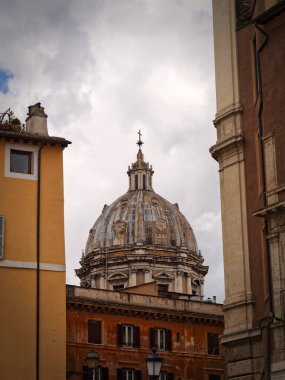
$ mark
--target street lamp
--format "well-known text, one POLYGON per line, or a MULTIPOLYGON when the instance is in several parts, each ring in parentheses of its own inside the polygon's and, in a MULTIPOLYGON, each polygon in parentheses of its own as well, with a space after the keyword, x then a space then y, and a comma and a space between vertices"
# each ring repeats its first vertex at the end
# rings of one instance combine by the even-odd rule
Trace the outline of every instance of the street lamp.
POLYGON ((151 351, 152 351, 152 354, 146 358, 146 361, 149 378, 154 380, 159 378, 157 377, 159 377, 162 364, 163 360, 156 352, 157 352, 157 348, 155 347, 153 347, 151 351))
POLYGON ((98 366, 99 360, 98 354, 97 354, 95 350, 91 349, 87 354, 85 360, 87 363, 88 369, 91 370, 92 370, 92 379, 95 380, 95 371, 98 366))

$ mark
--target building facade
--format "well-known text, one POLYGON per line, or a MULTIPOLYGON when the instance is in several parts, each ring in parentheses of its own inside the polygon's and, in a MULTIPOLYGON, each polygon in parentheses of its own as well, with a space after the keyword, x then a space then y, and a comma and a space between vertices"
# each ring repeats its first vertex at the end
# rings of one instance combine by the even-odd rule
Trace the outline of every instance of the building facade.
POLYGON ((47 116, 44 112, 44 108, 39 103, 30 107, 25 126, 20 124, 19 120, 13 117, 9 110, 1 115, 0 122, 0 308, 0 351, 0 380, 17 379, 28 380, 47 379, 62 380, 65 376, 66 315, 65 308, 65 259, 64 236, 62 151, 70 143, 63 138, 49 137, 47 127, 47 116))
POLYGON ((95 349, 99 357, 99 367, 96 372, 96 380, 139 380, 148 379, 145 358, 150 355, 152 347, 157 346, 159 355, 163 358, 160 380, 224 380, 224 357, 217 338, 223 333, 223 316, 221 305, 208 302, 188 300, 186 295, 175 298, 171 298, 154 295, 146 295, 146 289, 139 294, 139 290, 131 289, 133 293, 78 287, 67 285, 67 378, 71 380, 86 379, 93 379, 87 369, 85 358, 90 349, 95 349))
POLYGON ((285 172, 284 159, 285 155, 284 108, 285 91, 283 85, 285 78, 285 2, 272 0, 238 0, 234 1, 213 0, 213 11, 216 76, 217 113, 214 122, 217 132, 217 143, 210 149, 212 156, 219 162, 222 216, 224 262, 225 274, 225 330, 221 342, 226 346, 228 379, 285 379, 285 326, 284 322, 285 260, 285 172))
POLYGON ((216 304, 214 299, 204 302, 204 278, 208 270, 197 244, 194 233, 189 223, 180 211, 177 204, 172 204, 155 192, 152 185, 153 169, 145 160, 141 149, 142 142, 140 136, 138 142, 139 148, 136 161, 128 168, 129 190, 109 206, 105 205, 101 214, 89 232, 87 243, 80 262, 81 267, 75 271, 81 281, 81 287, 68 286, 67 297, 67 376, 72 379, 88 379, 88 371, 84 359, 91 348, 95 348, 100 360, 100 367, 97 372, 97 379, 106 380, 138 380, 148 378, 145 359, 149 355, 151 347, 157 347, 159 355, 164 359, 160 380, 224 380, 224 357, 217 338, 223 333, 223 317, 221 305, 216 304))

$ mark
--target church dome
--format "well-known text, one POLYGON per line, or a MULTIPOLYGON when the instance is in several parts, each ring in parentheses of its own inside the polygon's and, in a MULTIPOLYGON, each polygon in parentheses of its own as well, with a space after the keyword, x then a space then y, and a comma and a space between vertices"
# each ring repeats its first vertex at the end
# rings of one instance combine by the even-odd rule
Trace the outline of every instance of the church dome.
POLYGON ((196 240, 192 229, 190 225, 179 209, 177 204, 172 204, 152 190, 131 190, 120 197, 109 206, 105 205, 101 214, 90 231, 85 251, 85 256, 94 250, 103 248, 116 249, 120 246, 129 247, 136 245, 140 245, 159 249, 176 250, 178 249, 190 255, 198 255, 198 250, 196 240))
POLYGON ((117 289, 135 286, 153 281, 167 286, 169 291, 202 295, 203 279, 209 268, 202 265, 204 260, 200 252, 191 226, 180 211, 177 203, 172 204, 161 196, 154 192, 152 186, 152 179, 153 173, 152 166, 145 162, 141 147, 142 142, 139 138, 139 149, 136 162, 128 168, 129 186, 127 193, 121 196, 109 206, 105 205, 100 216, 90 230, 85 250, 81 260, 81 268, 75 271, 81 280, 81 286, 90 286, 107 289, 117 289))

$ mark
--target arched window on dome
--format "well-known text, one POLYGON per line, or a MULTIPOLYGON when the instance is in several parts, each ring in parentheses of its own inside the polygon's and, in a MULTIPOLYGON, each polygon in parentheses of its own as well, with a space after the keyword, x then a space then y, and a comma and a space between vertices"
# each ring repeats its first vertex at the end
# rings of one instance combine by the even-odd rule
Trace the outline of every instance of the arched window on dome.
POLYGON ((146 187, 146 176, 144 173, 143 178, 143 188, 145 191, 146 187))
POLYGON ((138 190, 138 175, 135 175, 135 190, 138 190))

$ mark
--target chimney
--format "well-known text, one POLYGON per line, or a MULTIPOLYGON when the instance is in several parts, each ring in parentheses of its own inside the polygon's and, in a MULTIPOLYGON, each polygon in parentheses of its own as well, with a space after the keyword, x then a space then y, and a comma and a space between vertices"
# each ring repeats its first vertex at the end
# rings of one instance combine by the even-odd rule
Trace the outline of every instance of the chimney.
POLYGON ((26 119, 26 132, 42 136, 48 136, 47 121, 47 116, 44 111, 44 107, 41 107, 41 103, 35 103, 37 104, 28 107, 28 116, 26 119))

